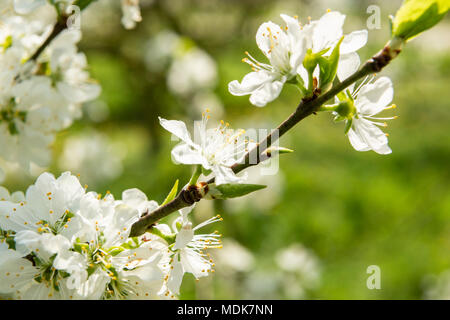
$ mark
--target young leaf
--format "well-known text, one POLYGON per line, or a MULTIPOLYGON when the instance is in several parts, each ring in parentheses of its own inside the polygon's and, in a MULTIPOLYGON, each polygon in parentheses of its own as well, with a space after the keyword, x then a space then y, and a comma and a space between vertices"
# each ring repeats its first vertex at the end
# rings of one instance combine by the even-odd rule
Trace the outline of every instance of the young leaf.
POLYGON ((217 186, 213 184, 209 188, 209 193, 211 193, 212 198, 217 199, 223 199, 240 197, 261 189, 266 188, 266 185, 248 184, 222 184, 217 186))
POLYGON ((320 72, 320 83, 319 87, 322 89, 322 93, 329 90, 333 81, 336 75, 338 64, 339 63, 340 45, 343 40, 343 36, 336 45, 329 57, 319 57, 318 61, 320 72))
POLYGON ((442 19, 450 9, 450 1, 446 0, 405 0, 397 12, 393 24, 393 36, 398 37, 406 41, 412 38, 422 32, 432 27, 442 19))
POLYGON ((265 150, 266 155, 270 157, 274 154, 279 154, 290 153, 295 152, 291 149, 286 148, 282 147, 272 146, 265 150))
POLYGON ((161 205, 162 206, 166 204, 174 199, 177 193, 178 189, 178 184, 179 180, 177 179, 174 185, 166 198, 161 205))

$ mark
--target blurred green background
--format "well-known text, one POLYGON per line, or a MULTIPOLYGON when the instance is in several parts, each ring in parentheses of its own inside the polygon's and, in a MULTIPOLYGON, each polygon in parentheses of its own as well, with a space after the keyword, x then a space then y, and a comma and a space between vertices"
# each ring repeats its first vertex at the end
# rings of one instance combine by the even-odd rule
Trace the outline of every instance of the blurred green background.
MULTIPOLYGON (((355 152, 344 134, 342 123, 334 124, 329 113, 307 118, 281 139, 281 145, 295 150, 294 154, 282 155, 279 175, 260 178, 251 173, 252 181, 267 183, 269 188, 247 199, 224 202, 201 201, 194 214, 197 222, 218 213, 224 217, 223 223, 212 226, 225 236, 224 249, 216 254, 217 272, 211 277, 196 282, 190 274, 184 277, 181 299, 402 299, 445 298, 449 293, 445 272, 450 268, 450 139, 448 134, 450 115, 450 21, 448 17, 436 27, 413 40, 399 57, 381 73, 393 79, 397 109, 385 112, 387 116, 398 115, 399 119, 388 122, 392 155, 382 156, 372 152, 355 152), (366 268, 377 264, 381 270, 381 290, 368 290, 366 268)), ((141 1, 143 20, 135 30, 127 31, 120 24, 120 2, 100 1, 84 11, 81 22, 83 33, 80 50, 86 53, 92 77, 100 82, 103 92, 98 100, 85 106, 84 117, 58 136, 54 149, 54 162, 49 170, 56 175, 67 170, 81 174, 81 182, 89 184, 89 189, 103 193, 109 190, 118 198, 124 189, 138 187, 152 199, 161 203, 176 179, 183 185, 188 181, 192 168, 171 163, 170 151, 175 144, 168 133, 159 126, 158 117, 191 121, 200 118, 202 109, 210 107, 214 120, 223 119, 236 128, 274 128, 292 112, 299 101, 296 89, 286 85, 279 99, 263 108, 252 107, 247 97, 235 97, 228 93, 227 83, 235 79, 241 80, 250 68, 241 61, 246 49, 259 60, 265 61, 255 42, 256 30, 261 23, 269 20, 281 24, 280 12, 297 16, 304 23, 309 15, 316 20, 329 8, 346 14, 345 33, 365 28, 367 20, 374 11, 366 13, 370 4, 380 7, 380 29, 370 29, 368 45, 359 51, 362 61, 381 49, 389 36, 388 14, 394 14, 402 1, 343 1, 199 0, 141 1)), ((36 178, 17 174, 9 176, 6 186, 13 190, 24 190, 36 178)))

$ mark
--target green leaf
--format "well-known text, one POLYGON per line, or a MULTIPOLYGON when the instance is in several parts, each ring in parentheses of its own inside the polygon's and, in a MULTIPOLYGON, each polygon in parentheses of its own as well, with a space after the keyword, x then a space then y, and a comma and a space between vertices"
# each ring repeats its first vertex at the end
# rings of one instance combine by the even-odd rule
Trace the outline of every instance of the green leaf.
POLYGON ((328 91, 331 87, 332 83, 336 76, 337 69, 339 61, 340 46, 344 38, 343 36, 336 45, 329 57, 322 57, 324 56, 318 58, 318 62, 320 71, 320 82, 319 87, 324 92, 328 91))
POLYGON ((261 189, 266 188, 266 185, 250 184, 222 184, 217 186, 213 184, 210 184, 208 194, 214 199, 224 199, 240 197, 261 189))
POLYGON ((176 238, 176 234, 166 234, 156 227, 153 227, 147 231, 165 240, 169 245, 175 243, 176 238))
POLYGON ((437 24, 446 14, 450 9, 450 0, 405 0, 397 12, 393 24, 393 36, 401 38, 406 41, 437 24))
POLYGON ((166 198, 161 205, 162 206, 166 204, 174 199, 178 191, 178 186, 179 180, 177 179, 174 185, 166 198))

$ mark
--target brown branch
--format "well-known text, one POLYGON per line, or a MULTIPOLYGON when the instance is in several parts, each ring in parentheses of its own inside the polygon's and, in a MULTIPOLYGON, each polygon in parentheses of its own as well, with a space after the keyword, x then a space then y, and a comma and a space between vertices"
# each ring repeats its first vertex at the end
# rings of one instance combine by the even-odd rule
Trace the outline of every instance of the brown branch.
POLYGON ((28 60, 31 61, 36 61, 40 55, 48 46, 61 32, 67 28, 67 18, 61 18, 56 22, 51 33, 47 38, 28 60))
MULTIPOLYGON (((253 149, 246 154, 243 163, 233 165, 232 168, 235 174, 251 166, 256 165, 270 157, 265 152, 266 149, 303 119, 317 111, 322 105, 352 84, 358 80, 370 74, 376 73, 380 71, 394 58, 400 53, 403 41, 397 39, 393 39, 379 52, 370 59, 355 73, 335 86, 327 92, 321 95, 319 91, 315 91, 312 96, 303 98, 294 112, 283 122, 277 127, 278 131, 277 135, 270 134, 253 149), (250 163, 249 159, 256 159, 255 163, 250 163)), ((144 233, 159 220, 173 212, 191 205, 195 202, 200 201, 202 197, 196 185, 190 187, 181 191, 175 199, 165 205, 158 208, 154 211, 142 217, 133 225, 130 233, 130 237, 138 236, 144 233)), ((214 178, 206 182, 209 184, 214 182, 214 178)))
MULTIPOLYGON (((36 61, 41 54, 56 37, 63 31, 67 28, 67 22, 70 16, 70 13, 61 13, 58 9, 58 20, 55 24, 51 33, 47 38, 41 45, 33 54, 29 59, 29 61, 36 61)), ((81 11, 83 10, 96 0, 76 0, 73 5, 78 7, 81 11)))

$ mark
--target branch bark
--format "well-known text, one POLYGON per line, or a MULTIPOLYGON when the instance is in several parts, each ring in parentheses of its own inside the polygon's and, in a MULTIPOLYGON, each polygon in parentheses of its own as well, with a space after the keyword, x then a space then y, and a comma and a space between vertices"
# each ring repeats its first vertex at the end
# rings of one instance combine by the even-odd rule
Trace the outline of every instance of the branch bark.
POLYGON ((67 18, 61 18, 56 22, 51 33, 47 38, 28 60, 31 61, 36 61, 39 57, 40 55, 48 46, 61 32, 67 28, 67 18))
MULTIPOLYGON (((40 55, 57 36, 63 31, 67 28, 67 21, 70 16, 65 14, 58 14, 58 20, 55 24, 51 33, 47 38, 28 60, 31 61, 36 61, 40 55)), ((96 0, 77 0, 72 4, 80 8, 81 12, 83 10, 96 0)))
MULTIPOLYGON (((277 127, 278 131, 277 135, 270 134, 264 139, 253 149, 248 152, 245 157, 243 163, 233 165, 232 168, 235 174, 251 166, 256 165, 263 161, 268 157, 264 152, 268 147, 302 120, 317 111, 322 105, 352 84, 365 76, 381 71, 387 64, 401 52, 403 42, 399 39, 392 39, 385 47, 365 63, 357 72, 338 84, 322 95, 316 90, 312 96, 303 98, 294 112, 283 122, 277 127), (255 163, 249 163, 249 159, 256 159, 255 163), (264 150, 260 150, 262 145, 264 150)), ((144 233, 159 220, 173 212, 191 205, 195 202, 200 201, 202 197, 199 192, 196 186, 190 186, 186 189, 183 189, 174 200, 141 217, 131 228, 130 237, 140 236, 144 233)), ((206 183, 210 184, 214 182, 214 177, 206 183)))

